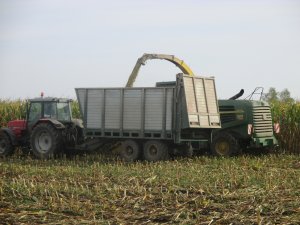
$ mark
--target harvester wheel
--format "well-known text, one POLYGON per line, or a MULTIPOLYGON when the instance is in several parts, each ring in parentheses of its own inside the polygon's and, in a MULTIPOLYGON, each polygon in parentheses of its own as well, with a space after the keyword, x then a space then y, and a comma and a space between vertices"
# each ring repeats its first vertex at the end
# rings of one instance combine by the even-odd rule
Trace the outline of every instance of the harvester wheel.
POLYGON ((121 149, 120 151, 120 155, 123 160, 127 162, 133 162, 139 160, 141 155, 141 150, 140 145, 135 141, 131 140, 127 140, 123 142, 122 143, 121 149))
POLYGON ((7 134, 3 132, 1 132, 0 135, 0 157, 5 157, 13 154, 15 149, 13 145, 12 145, 10 140, 7 134))
POLYGON ((149 140, 151 141, 147 141, 144 146, 143 153, 144 159, 151 162, 157 162, 155 161, 165 160, 169 158, 168 146, 164 143, 159 141, 153 140, 149 140))
POLYGON ((33 129, 30 140, 33 154, 38 158, 41 159, 47 159, 52 157, 59 153, 61 149, 62 145, 62 141, 61 132, 53 127, 52 125, 46 123, 42 123, 40 124, 39 124, 33 129))
POLYGON ((220 132, 214 136, 211 145, 211 153, 217 156, 222 156, 227 157, 232 156, 240 152, 240 146, 237 139, 232 135, 230 133, 224 132, 220 132))

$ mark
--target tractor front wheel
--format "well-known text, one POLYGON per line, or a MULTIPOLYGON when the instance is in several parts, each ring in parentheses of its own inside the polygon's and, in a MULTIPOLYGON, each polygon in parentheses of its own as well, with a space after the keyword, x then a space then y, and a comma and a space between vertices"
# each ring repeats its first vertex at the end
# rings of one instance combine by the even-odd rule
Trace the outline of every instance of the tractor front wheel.
POLYGON ((30 140, 33 154, 38 158, 41 159, 47 159, 52 157, 59 153, 61 149, 62 145, 62 141, 61 132, 53 127, 52 125, 44 123, 40 123, 42 124, 39 124, 33 129, 30 140))
POLYGON ((13 154, 14 153, 14 149, 15 149, 13 145, 12 145, 10 140, 7 134, 3 132, 1 132, 0 135, 0 155, 1 157, 5 157, 13 154))

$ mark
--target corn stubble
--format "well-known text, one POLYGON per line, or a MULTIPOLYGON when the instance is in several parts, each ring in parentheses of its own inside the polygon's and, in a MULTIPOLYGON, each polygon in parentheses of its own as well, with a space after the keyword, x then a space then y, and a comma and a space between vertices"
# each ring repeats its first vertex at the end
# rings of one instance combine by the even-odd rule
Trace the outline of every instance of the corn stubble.
POLYGON ((294 224, 300 220, 300 166, 299 157, 291 155, 242 156, 235 158, 218 158, 202 157, 155 163, 138 163, 126 164, 114 159, 108 159, 100 155, 89 155, 66 159, 44 161, 27 158, 11 158, 0 161, 0 221, 5 224, 38 224, 42 223, 55 224, 152 224, 230 224, 294 224))

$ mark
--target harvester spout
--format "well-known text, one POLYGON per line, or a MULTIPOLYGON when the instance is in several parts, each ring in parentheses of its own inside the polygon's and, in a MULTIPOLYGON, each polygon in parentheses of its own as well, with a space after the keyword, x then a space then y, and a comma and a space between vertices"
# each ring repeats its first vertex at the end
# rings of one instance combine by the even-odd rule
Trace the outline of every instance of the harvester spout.
POLYGON ((133 85, 137 76, 142 65, 145 65, 145 63, 147 60, 154 59, 160 59, 169 61, 177 66, 183 73, 188 75, 190 76, 194 76, 194 74, 190 68, 184 62, 184 61, 177 58, 173 55, 157 54, 149 54, 145 53, 142 57, 137 60, 135 67, 134 67, 132 72, 128 79, 126 86, 127 87, 133 87, 133 85))
POLYGON ((242 96, 244 93, 244 89, 241 89, 240 92, 228 99, 231 100, 235 100, 242 96))

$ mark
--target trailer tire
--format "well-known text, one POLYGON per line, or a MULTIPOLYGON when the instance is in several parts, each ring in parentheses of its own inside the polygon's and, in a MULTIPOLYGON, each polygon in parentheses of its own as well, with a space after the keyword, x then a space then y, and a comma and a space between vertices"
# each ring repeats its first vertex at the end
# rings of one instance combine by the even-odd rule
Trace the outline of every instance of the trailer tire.
POLYGON ((9 137, 6 133, 2 132, 0 134, 0 157, 4 157, 9 156, 13 154, 15 149, 11 142, 10 138, 9 137))
POLYGON ((32 151, 35 156, 40 159, 48 159, 53 157, 57 154, 61 152, 62 144, 62 139, 61 132, 53 127, 52 125, 45 123, 40 123, 32 131, 30 140, 32 151))
POLYGON ((159 141, 151 140, 145 143, 143 151, 143 156, 145 160, 152 162, 154 162, 162 160, 167 160, 169 157, 168 146, 164 143, 159 141))
POLYGON ((220 156, 227 157, 232 156, 239 153, 240 151, 240 146, 237 139, 232 135, 230 133, 224 132, 219 132, 221 133, 217 133, 213 138, 211 145, 211 150, 212 154, 216 156, 220 156))
POLYGON ((127 140, 123 142, 121 148, 120 153, 119 153, 122 159, 123 160, 127 162, 133 162, 139 160, 141 155, 141 150, 140 145, 135 141, 131 140, 127 140))

